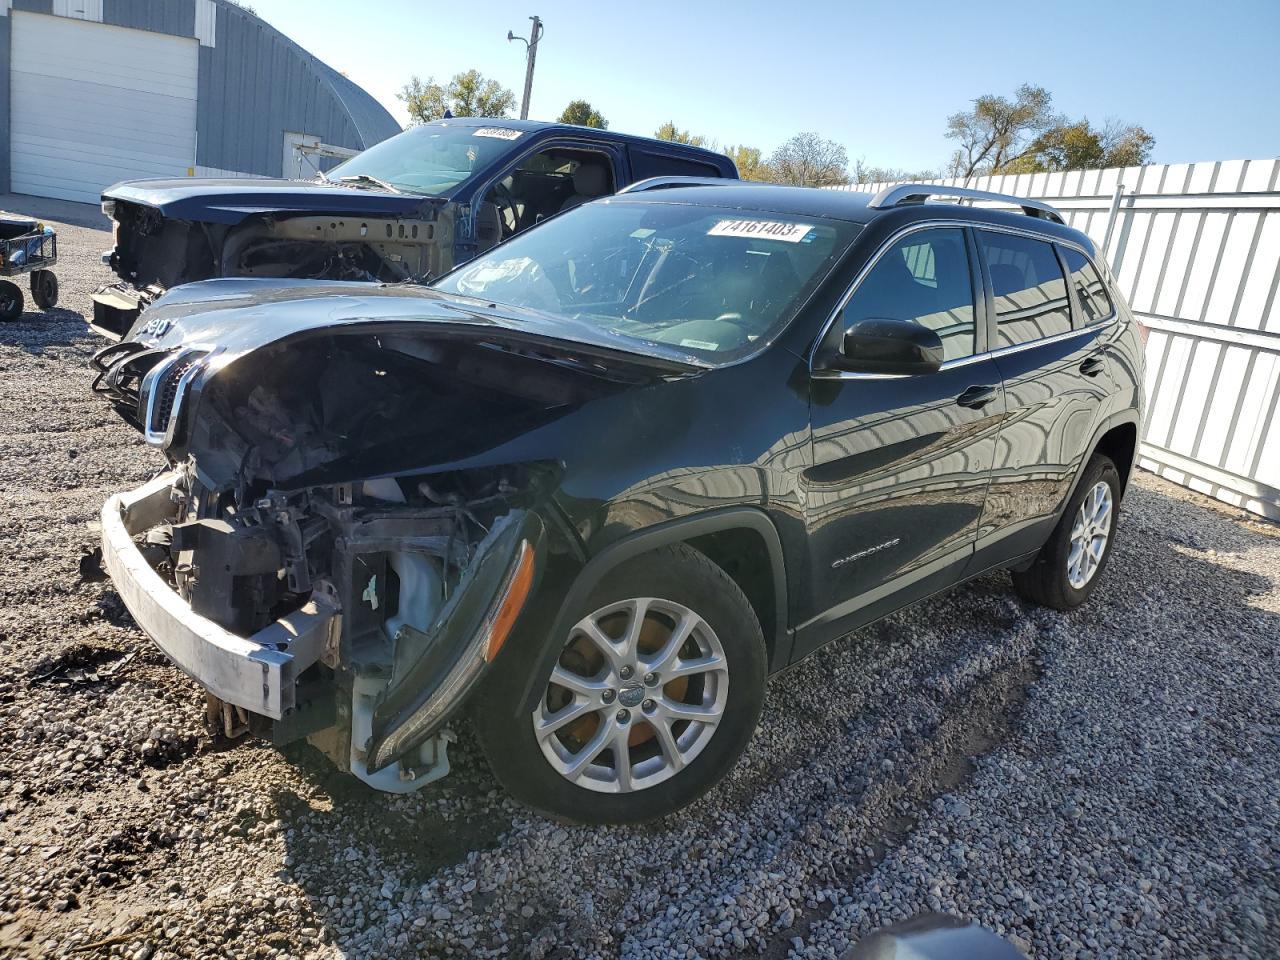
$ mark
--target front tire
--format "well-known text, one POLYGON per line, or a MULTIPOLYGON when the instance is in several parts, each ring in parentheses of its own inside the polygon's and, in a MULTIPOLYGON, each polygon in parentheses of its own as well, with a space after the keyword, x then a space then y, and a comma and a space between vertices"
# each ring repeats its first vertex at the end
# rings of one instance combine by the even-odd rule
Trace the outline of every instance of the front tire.
POLYGON ((1100 581, 1114 544, 1120 492, 1120 479, 1114 464, 1106 455, 1096 454, 1088 464, 1078 486, 1050 537, 1027 570, 1011 574, 1015 589, 1023 598, 1040 605, 1063 611, 1074 609, 1086 601, 1100 581))
POLYGON ((541 811, 576 822, 631 823, 660 818, 692 802, 720 780, 738 758, 754 731, 762 706, 766 670, 764 638, 752 608, 734 581, 706 556, 683 543, 652 551, 611 570, 589 594, 566 637, 551 638, 561 655, 537 680, 538 698, 533 712, 515 715, 507 706, 545 658, 536 644, 506 651, 474 710, 477 731, 491 766, 508 793, 541 811))

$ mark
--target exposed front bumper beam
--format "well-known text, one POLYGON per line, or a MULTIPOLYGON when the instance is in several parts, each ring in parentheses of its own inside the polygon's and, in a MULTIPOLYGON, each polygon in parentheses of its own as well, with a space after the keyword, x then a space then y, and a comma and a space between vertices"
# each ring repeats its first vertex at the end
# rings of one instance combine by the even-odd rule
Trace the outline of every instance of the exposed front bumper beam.
POLYGON ((125 605, 144 632, 178 667, 221 700, 274 719, 281 719, 295 707, 295 683, 300 673, 317 661, 341 626, 336 604, 317 594, 304 606, 245 639, 193 612, 181 596, 148 564, 132 537, 171 518, 175 512, 171 493, 176 478, 173 473, 162 475, 137 490, 110 497, 101 512, 103 561, 125 605))

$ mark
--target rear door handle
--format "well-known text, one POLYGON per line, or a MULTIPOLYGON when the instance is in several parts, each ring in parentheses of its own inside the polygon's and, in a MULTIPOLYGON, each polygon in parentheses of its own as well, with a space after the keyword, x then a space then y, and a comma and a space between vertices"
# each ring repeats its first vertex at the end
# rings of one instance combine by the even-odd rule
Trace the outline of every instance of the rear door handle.
POLYGON ((1079 367, 1080 372, 1089 377, 1096 377, 1102 372, 1105 366, 1105 362, 1101 359, 1096 357, 1090 357, 1083 361, 1079 367))
POLYGON ((956 404, 973 409, 980 409, 996 398, 996 387, 991 385, 974 385, 965 390, 956 400, 956 404))

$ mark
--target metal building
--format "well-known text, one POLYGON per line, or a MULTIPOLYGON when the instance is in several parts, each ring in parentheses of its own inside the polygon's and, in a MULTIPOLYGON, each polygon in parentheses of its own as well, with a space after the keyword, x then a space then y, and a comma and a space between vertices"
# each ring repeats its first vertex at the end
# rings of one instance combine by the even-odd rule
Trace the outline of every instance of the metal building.
POLYGON ((399 132, 399 124, 370 95, 247 10, 227 0, 0 0, 0 190, 96 203, 103 186, 129 178, 228 175, 309 176, 320 158, 349 155, 399 132))

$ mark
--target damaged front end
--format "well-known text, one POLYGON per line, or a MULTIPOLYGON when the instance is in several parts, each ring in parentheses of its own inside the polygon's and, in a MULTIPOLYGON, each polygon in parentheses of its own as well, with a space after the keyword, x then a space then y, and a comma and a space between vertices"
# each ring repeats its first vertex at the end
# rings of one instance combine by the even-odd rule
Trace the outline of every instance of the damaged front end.
MULTIPOLYGON (((555 460, 460 468, 403 469, 410 462, 456 463, 562 416, 590 398, 623 389, 622 381, 492 344, 381 332, 317 336, 248 353, 231 363, 218 347, 151 348, 132 342, 112 346, 102 363, 110 399, 168 456, 172 469, 138 490, 112 497, 102 511, 104 563, 130 612, 161 649, 209 693, 212 719, 228 734, 249 730, 283 743, 307 737, 343 767, 379 790, 413 790, 447 772, 448 719, 463 705, 500 651, 540 577, 551 539, 545 524, 560 477, 555 460)), ((571 533, 555 519, 557 549, 571 533)))
POLYGON ((446 721, 463 702, 500 650, 531 589, 543 531, 538 515, 504 498, 481 497, 488 509, 451 490, 447 502, 430 486, 431 499, 392 480, 263 495, 241 509, 217 506, 223 498, 203 488, 194 469, 180 468, 107 502, 102 513, 105 564, 134 618, 172 660, 205 688, 224 734, 249 729, 283 743, 309 736, 340 764, 377 789, 399 792, 416 788, 448 772, 446 721))

